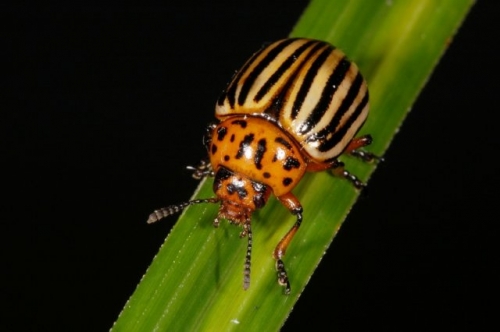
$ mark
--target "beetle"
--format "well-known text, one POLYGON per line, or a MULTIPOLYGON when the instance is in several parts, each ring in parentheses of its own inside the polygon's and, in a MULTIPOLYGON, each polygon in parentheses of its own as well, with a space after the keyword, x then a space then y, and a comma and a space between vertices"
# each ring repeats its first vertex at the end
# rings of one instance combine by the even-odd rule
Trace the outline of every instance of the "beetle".
POLYGON ((346 170, 338 157, 343 154, 349 154, 368 162, 381 159, 375 155, 361 149, 373 142, 370 135, 354 138, 368 116, 369 96, 367 85, 357 66, 347 58, 343 52, 323 41, 303 38, 287 38, 265 45, 248 60, 234 76, 216 102, 215 113, 218 122, 208 126, 203 140, 208 152, 208 158, 195 167, 188 167, 196 180, 210 175, 214 177, 213 188, 216 197, 192 200, 153 211, 147 222, 152 223, 180 211, 190 205, 202 203, 219 203, 220 207, 213 223, 218 228, 221 218, 243 228, 239 236, 248 238, 245 262, 243 288, 248 289, 250 282, 252 239, 251 218, 254 211, 263 207, 272 194, 296 217, 295 223, 279 242, 273 252, 279 285, 284 286, 284 293, 289 294, 291 289, 287 271, 283 259, 287 249, 302 223, 303 209, 300 202, 292 192, 305 173, 329 170, 334 174, 350 181, 358 190, 365 186, 357 177, 346 170))

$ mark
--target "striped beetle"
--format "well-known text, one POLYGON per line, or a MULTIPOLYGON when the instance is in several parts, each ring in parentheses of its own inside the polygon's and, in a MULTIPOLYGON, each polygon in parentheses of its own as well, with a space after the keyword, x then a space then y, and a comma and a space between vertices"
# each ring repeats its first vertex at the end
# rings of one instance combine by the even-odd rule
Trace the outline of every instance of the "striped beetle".
POLYGON ((344 164, 336 158, 345 152, 368 162, 380 159, 371 153, 359 149, 372 143, 370 135, 354 138, 368 115, 368 91, 366 83, 355 64, 349 61, 341 51, 322 41, 298 38, 291 38, 277 41, 265 46, 252 56, 236 74, 216 103, 215 115, 219 123, 208 126, 204 139, 210 161, 202 161, 197 167, 188 167, 193 173, 193 178, 200 179, 206 176, 214 176, 213 189, 216 197, 194 200, 156 210, 149 217, 148 224, 180 211, 190 205, 201 203, 220 203, 218 214, 214 221, 214 227, 218 226, 221 218, 242 227, 240 237, 247 237, 248 241, 245 261, 243 288, 249 288, 252 243, 251 216, 255 210, 263 207, 272 193, 296 218, 296 222, 280 241, 273 252, 279 284, 283 286, 285 294, 289 294, 291 289, 283 258, 292 239, 301 225, 303 209, 299 201, 291 191, 307 171, 313 172, 327 170, 350 181, 358 190, 364 186, 358 178, 344 169, 344 164))

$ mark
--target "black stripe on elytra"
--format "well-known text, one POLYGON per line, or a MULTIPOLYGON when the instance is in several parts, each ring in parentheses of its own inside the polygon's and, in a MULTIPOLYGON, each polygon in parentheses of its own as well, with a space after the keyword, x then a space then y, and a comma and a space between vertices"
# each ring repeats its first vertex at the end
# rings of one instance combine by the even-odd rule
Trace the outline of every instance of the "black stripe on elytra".
POLYGON ((211 153, 214 154, 215 154, 217 150, 217 146, 214 144, 212 144, 211 149, 211 153))
POLYGON ((276 142, 282 145, 288 149, 289 150, 293 149, 292 148, 292 145, 286 140, 282 137, 278 137, 275 139, 275 143, 276 142))
POLYGON ((346 96, 332 119, 328 125, 317 133, 316 135, 312 135, 311 138, 306 139, 307 142, 311 142, 316 141, 327 136, 327 134, 335 131, 339 125, 341 119, 347 112, 352 105, 355 99, 359 93, 364 80, 359 70, 346 96))
POLYGON ((319 70, 323 65, 326 60, 329 56, 335 49, 329 45, 328 45, 313 62, 303 80, 299 90, 295 98, 291 113, 292 120, 296 118, 308 93, 315 78, 319 70))
POLYGON ((350 61, 345 57, 338 63, 333 72, 330 76, 322 92, 320 99, 311 112, 308 116, 307 120, 303 123, 299 129, 299 134, 304 134, 311 130, 322 118, 326 111, 327 111, 335 93, 340 85, 344 79, 351 65, 350 61))
POLYGON ((244 104, 250 90, 258 76, 261 75, 262 72, 287 46, 295 41, 295 39, 285 39, 277 44, 273 49, 269 51, 267 55, 257 64, 242 83, 243 83, 240 90, 237 101, 240 106, 244 104))
POLYGON ((309 48, 311 44, 315 43, 317 41, 310 40, 297 49, 289 56, 284 60, 280 66, 269 78, 257 93, 254 98, 254 101, 257 102, 261 100, 269 91, 283 75, 293 64, 301 55, 303 53, 309 48))
POLYGON ((285 160, 283 167, 285 170, 289 171, 293 168, 299 168, 301 164, 299 160, 295 158, 288 156, 285 160))
POLYGON ((271 177, 271 174, 268 172, 264 172, 263 175, 263 177, 267 179, 271 177))
POLYGON ((217 130, 217 137, 218 141, 222 141, 227 133, 227 128, 225 127, 219 127, 217 130))
POLYGON ((254 61, 267 47, 267 45, 263 45, 260 50, 253 54, 252 56, 243 66, 233 77, 225 91, 224 90, 217 102, 219 106, 222 106, 226 97, 229 102, 230 108, 234 108, 235 104, 235 100, 236 90, 238 86, 238 82, 240 81, 241 77, 246 71, 247 69, 254 61))
POLYGON ((262 138, 264 139, 260 139, 257 144, 257 148, 254 157, 254 163, 257 169, 262 169, 262 165, 261 162, 264 155, 267 150, 266 145, 266 139, 262 138))
POLYGON ((291 184, 293 180, 291 178, 287 177, 285 178, 284 178, 282 182, 285 187, 290 185, 291 184))
POLYGON ((283 109, 283 104, 289 100, 290 96, 290 90, 294 85, 296 81, 297 76, 301 73, 304 67, 317 52, 317 51, 325 46, 325 43, 317 41, 315 41, 316 44, 312 47, 310 49, 308 53, 297 67, 293 73, 286 81, 282 86, 281 90, 277 92, 273 99, 271 104, 262 112, 268 114, 273 118, 277 119, 279 118, 279 114, 283 109))
POLYGON ((233 133, 230 138, 230 142, 234 142, 235 138, 235 136, 233 133))
POLYGON ((254 139, 254 134, 248 134, 250 135, 245 135, 244 139, 240 142, 239 148, 237 153, 235 157, 236 159, 240 159, 244 154, 244 152, 252 142, 254 139))
POLYGON ((362 111, 368 103, 369 95, 367 91, 361 102, 358 105, 353 113, 342 127, 334 133, 330 139, 324 141, 318 148, 319 151, 324 152, 328 151, 334 146, 340 142, 352 125, 357 119, 360 115, 362 111))
POLYGON ((241 128, 246 128, 247 124, 247 121, 243 120, 235 120, 230 123, 235 124, 241 126, 241 128))

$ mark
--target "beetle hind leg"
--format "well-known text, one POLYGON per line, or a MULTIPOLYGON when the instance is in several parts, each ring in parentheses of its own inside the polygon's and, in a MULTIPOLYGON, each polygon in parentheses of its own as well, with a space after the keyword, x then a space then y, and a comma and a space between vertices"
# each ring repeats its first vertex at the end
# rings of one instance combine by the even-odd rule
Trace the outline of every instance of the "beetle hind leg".
POLYGON ((375 161, 379 162, 384 160, 383 157, 378 156, 368 151, 363 150, 362 148, 371 144, 372 143, 372 139, 371 135, 365 135, 360 137, 352 139, 346 148, 345 153, 360 159, 365 162, 371 162, 375 161))
MULTIPOLYGON (((323 163, 315 163, 313 162, 308 164, 307 171, 317 172, 318 171, 330 170, 335 176, 341 177, 349 181, 355 188, 360 189, 366 186, 359 178, 345 169, 344 163, 336 158, 335 158, 323 163)), ((383 161, 383 158, 362 149, 364 147, 372 143, 372 139, 370 135, 366 135, 351 140, 344 151, 344 154, 347 154, 357 158, 365 162, 383 161)))

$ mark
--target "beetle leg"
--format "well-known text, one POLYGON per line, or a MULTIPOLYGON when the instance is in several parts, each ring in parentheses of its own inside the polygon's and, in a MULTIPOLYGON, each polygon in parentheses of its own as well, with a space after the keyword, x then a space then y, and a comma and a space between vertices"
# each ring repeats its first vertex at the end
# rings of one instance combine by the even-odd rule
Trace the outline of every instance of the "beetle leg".
MULTIPOLYGON (((214 173, 211 163, 207 159, 201 160, 199 164, 195 166, 187 166, 187 170, 193 171, 192 177, 197 180, 201 180, 203 178, 208 176, 213 177, 214 173)), ((205 134, 203 137, 203 144, 206 148, 208 150, 211 143, 213 130, 216 126, 216 123, 211 123, 206 127, 205 134)))
POLYGON ((345 169, 345 164, 337 159, 334 159, 328 163, 319 164, 317 163, 308 163, 307 171, 315 172, 316 171, 330 170, 335 175, 346 179, 354 185, 358 189, 364 188, 365 184, 354 175, 345 169))
POLYGON ((213 177, 214 173, 210 162, 206 160, 201 160, 199 164, 196 166, 187 166, 186 168, 191 171, 193 171, 192 177, 197 180, 201 180, 203 178, 207 176, 213 177))
MULTIPOLYGON (((366 185, 353 174, 346 170, 343 162, 336 159, 334 159, 327 163, 316 163, 312 162, 308 164, 307 171, 321 171, 329 169, 335 175, 346 179, 358 189, 362 188, 366 185)), ((383 161, 383 158, 379 157, 372 153, 361 149, 363 147, 371 144, 372 140, 371 135, 366 135, 351 140, 344 152, 345 153, 360 159, 366 162, 379 161, 383 161)))
POLYGON ((361 148, 369 145, 372 143, 372 139, 371 135, 365 135, 358 138, 354 138, 347 146, 345 152, 349 154, 366 162, 379 161, 383 161, 383 158, 376 155, 370 152, 360 149, 361 148))
POLYGON ((362 181, 358 179, 358 177, 346 170, 343 162, 336 160, 335 159, 336 162, 331 164, 332 168, 331 170, 334 175, 347 179, 354 187, 358 189, 362 189, 365 185, 362 181))
POLYGON ((215 123, 211 123, 206 127, 204 136, 203 137, 203 144, 207 150, 208 151, 211 144, 211 143, 213 132, 217 125, 215 123))
POLYGON ((296 216, 296 222, 292 227, 280 241, 273 252, 273 256, 276 261, 276 267, 278 279, 279 284, 285 287, 284 293, 287 295, 290 294, 291 289, 284 263, 282 259, 284 256, 289 245, 300 226, 302 221, 302 214, 303 210, 301 205, 297 198, 290 192, 285 194, 278 197, 277 198, 292 214, 296 216))

